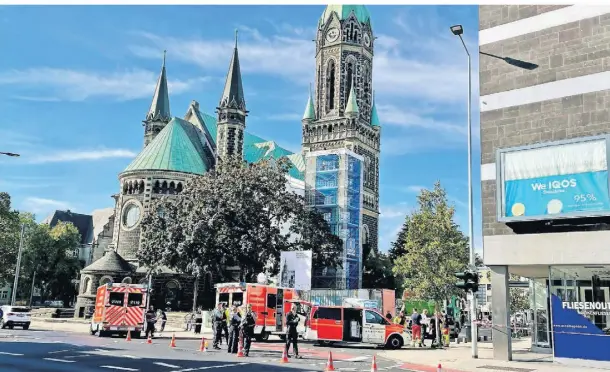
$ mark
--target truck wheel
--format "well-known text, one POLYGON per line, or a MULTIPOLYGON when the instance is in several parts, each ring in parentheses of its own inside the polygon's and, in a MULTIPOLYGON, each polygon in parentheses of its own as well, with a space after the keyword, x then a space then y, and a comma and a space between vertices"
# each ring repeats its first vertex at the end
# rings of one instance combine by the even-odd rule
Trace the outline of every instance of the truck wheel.
POLYGON ((269 340, 270 334, 269 332, 263 332, 261 335, 261 336, 262 341, 266 341, 265 342, 269 340))
POLYGON ((106 332, 98 329, 97 334, 97 336, 101 338, 101 337, 105 337, 106 336, 106 332))
POLYGON ((0 320, 0 329, 5 329, 6 327, 6 323, 5 325, 4 321, 0 320))
POLYGON ((388 340, 386 346, 387 348, 394 349, 398 349, 402 347, 404 342, 403 341, 401 337, 397 335, 392 335, 388 340))

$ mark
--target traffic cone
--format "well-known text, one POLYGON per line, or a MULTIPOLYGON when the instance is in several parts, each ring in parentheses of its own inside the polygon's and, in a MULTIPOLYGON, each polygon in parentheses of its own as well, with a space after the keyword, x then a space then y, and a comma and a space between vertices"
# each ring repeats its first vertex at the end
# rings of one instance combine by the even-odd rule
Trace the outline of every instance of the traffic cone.
POLYGON ((371 372, 378 372, 378 369, 376 361, 376 355, 373 355, 371 370, 371 372))
POLYGON ((131 333, 129 329, 126 337, 126 341, 130 341, 132 340, 131 335, 131 333))
POLYGON ((283 349, 282 360, 281 358, 280 363, 287 363, 289 362, 288 357, 288 356, 286 348, 283 349))
POLYGON ((176 333, 172 334, 172 336, 169 347, 171 348, 175 348, 176 347, 175 334, 176 333))
POLYGON ((206 345, 205 337, 202 337, 201 343, 199 351, 202 352, 207 352, 206 345))
POLYGON ((332 355, 332 352, 329 352, 329 355, 326 367, 325 367, 324 371, 327 372, 335 371, 332 355))
POLYGON ((238 343, 238 350, 237 357, 245 357, 245 355, 243 349, 243 339, 241 336, 238 343))
POLYGON ((439 363, 437 368, 437 372, 442 372, 442 367, 440 363, 439 363))
POLYGON ((148 344, 152 344, 152 339, 150 334, 149 333, 146 343, 148 344))

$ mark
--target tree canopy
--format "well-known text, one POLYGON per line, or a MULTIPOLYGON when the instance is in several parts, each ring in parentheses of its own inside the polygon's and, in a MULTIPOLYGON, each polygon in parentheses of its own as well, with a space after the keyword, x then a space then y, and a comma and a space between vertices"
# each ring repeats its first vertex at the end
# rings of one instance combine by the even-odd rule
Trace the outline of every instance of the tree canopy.
POLYGON ((15 274, 15 265, 18 250, 20 229, 20 222, 19 213, 11 208, 11 198, 9 194, 5 192, 0 192, 0 286, 11 280, 15 274))
POLYGON ((422 190, 417 199, 417 209, 407 216, 403 227, 404 235, 398 239, 404 239, 404 243, 397 241, 391 253, 397 257, 394 263, 393 271, 399 281, 419 299, 434 300, 439 304, 444 300, 448 300, 452 294, 458 294, 454 285, 456 280, 454 274, 465 269, 468 259, 468 239, 460 230, 454 219, 455 210, 453 206, 449 204, 445 190, 441 187, 440 182, 436 182, 432 190, 422 190))
POLYGON ((188 181, 184 190, 180 195, 163 197, 154 201, 142 223, 142 241, 138 253, 138 259, 152 270, 162 265, 199 277, 206 271, 212 271, 226 278, 225 268, 235 267, 239 269, 240 279, 246 281, 253 280, 258 273, 265 272, 274 275, 279 272, 280 251, 312 250, 314 265, 338 266, 342 247, 342 241, 330 232, 329 226, 320 214, 304 207, 303 198, 287 188, 288 163, 286 159, 264 161, 248 164, 238 157, 229 157, 219 162, 215 169, 201 176, 196 176, 188 181))

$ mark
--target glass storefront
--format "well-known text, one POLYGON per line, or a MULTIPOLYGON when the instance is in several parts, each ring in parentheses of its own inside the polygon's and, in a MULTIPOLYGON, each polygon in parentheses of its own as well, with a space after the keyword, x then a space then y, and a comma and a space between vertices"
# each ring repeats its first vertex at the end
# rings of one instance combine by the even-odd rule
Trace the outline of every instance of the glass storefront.
POLYGON ((550 315, 548 289, 548 279, 534 279, 530 281, 531 306, 533 313, 533 324, 532 347, 540 351, 549 350, 544 352, 550 353, 551 344, 550 329, 550 315))
POLYGON ((610 299, 610 266, 597 265, 589 266, 559 266, 550 268, 550 298, 552 313, 552 326, 555 360, 560 361, 572 362, 580 360, 606 362, 610 362, 610 299))

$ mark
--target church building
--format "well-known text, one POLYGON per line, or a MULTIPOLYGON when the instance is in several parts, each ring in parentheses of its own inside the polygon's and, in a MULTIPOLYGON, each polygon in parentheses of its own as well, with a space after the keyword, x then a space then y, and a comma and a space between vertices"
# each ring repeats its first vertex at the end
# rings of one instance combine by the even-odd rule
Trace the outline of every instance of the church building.
MULTIPOLYGON (((302 153, 293 153, 270 140, 264 139, 246 131, 248 114, 246 97, 241 76, 237 35, 224 87, 215 115, 202 112, 197 101, 192 101, 182 118, 171 115, 165 56, 150 107, 144 119, 144 148, 119 176, 119 190, 113 197, 115 202, 113 215, 104 229, 104 236, 112 236, 95 248, 106 253, 82 270, 75 317, 82 316, 95 299, 96 287, 109 282, 146 283, 145 268, 138 265, 136 255, 140 242, 140 223, 153 198, 168 195, 179 195, 186 186, 189 179, 205 173, 214 167, 218 159, 230 155, 241 155, 247 161, 252 163, 265 159, 289 158, 291 166, 287 182, 289 188, 303 196, 304 191, 305 153, 322 150, 349 149, 364 158, 364 183, 362 241, 364 252, 377 251, 378 231, 380 124, 375 106, 372 78, 374 38, 369 13, 364 5, 328 5, 319 21, 316 42, 316 65, 314 91, 310 93, 302 120, 302 153)), ((160 274, 154 276, 152 306, 177 310, 190 310, 193 306, 193 279, 165 268, 160 274)), ((213 289, 215 273, 207 273, 198 289, 198 305, 208 308, 213 307, 214 296, 213 289)))

